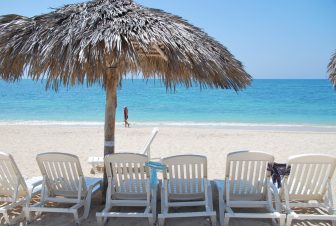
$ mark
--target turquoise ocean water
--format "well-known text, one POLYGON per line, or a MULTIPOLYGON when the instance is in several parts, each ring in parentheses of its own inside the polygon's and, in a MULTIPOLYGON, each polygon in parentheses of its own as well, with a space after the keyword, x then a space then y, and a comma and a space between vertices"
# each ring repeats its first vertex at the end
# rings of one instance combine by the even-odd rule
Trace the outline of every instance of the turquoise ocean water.
MULTIPOLYGON (((123 108, 126 104, 129 109, 129 119, 131 123, 147 124, 164 123, 175 125, 186 123, 210 125, 230 123, 277 124, 314 125, 321 125, 336 126, 336 93, 327 80, 254 80, 251 86, 241 92, 236 93, 230 90, 200 89, 197 85, 187 89, 182 86, 177 86, 175 92, 167 91, 159 80, 124 80, 122 86, 118 91, 117 122, 123 122, 123 108)), ((102 123, 104 121, 105 93, 99 85, 91 87, 80 86, 65 88, 61 87, 58 92, 51 90, 45 90, 45 84, 40 81, 22 80, 16 83, 8 83, 0 80, 0 122, 29 122, 33 121, 56 122, 102 123)))

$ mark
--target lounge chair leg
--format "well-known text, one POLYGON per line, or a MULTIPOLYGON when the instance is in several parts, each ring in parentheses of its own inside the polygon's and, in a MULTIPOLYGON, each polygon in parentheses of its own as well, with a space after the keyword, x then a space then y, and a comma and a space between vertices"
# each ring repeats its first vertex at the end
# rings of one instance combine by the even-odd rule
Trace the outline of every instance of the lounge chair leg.
POLYGON ((98 226, 102 226, 106 224, 107 220, 107 217, 97 217, 97 224, 98 226))
POLYGON ((5 223, 8 225, 10 225, 10 221, 7 211, 3 213, 3 215, 5 219, 5 223))
MULTIPOLYGON (((43 212, 39 211, 37 212, 33 212, 34 216, 34 220, 35 219, 39 217, 41 217, 42 213, 43 212)), ((40 206, 39 204, 40 207, 44 207, 45 203, 43 202, 41 202, 40 206)))
POLYGON ((217 222, 216 215, 212 215, 211 217, 210 215, 211 224, 212 226, 216 226, 217 222))
POLYGON ((96 219, 97 217, 97 225, 99 226, 103 226, 104 225, 103 222, 103 217, 98 217, 97 215, 96 219))
POLYGON ((154 226, 154 224, 155 222, 153 217, 149 217, 148 219, 149 223, 150 226, 154 226))
POLYGON ((83 219, 87 219, 88 218, 91 204, 91 198, 92 190, 93 189, 89 190, 89 192, 86 198, 84 208, 83 219))
POLYGON ((229 217, 225 217, 224 220, 224 226, 228 226, 229 224, 230 217, 229 219, 229 217))
POLYGON ((286 226, 291 226, 292 221, 292 217, 288 216, 286 222, 286 226))
POLYGON ((224 205, 224 201, 220 199, 219 200, 219 216, 220 226, 224 226, 224 214, 225 210, 224 205))
POLYGON ((74 215, 75 222, 75 226, 79 226, 80 224, 80 220, 78 216, 78 212, 77 211, 73 213, 74 215))
POLYGON ((163 218, 158 218, 158 225, 160 226, 164 226, 165 219, 163 218))
POLYGON ((213 204, 212 191, 212 187, 210 182, 209 181, 208 188, 208 206, 211 212, 212 210, 213 212, 213 204))
POLYGON ((280 217, 279 222, 279 226, 285 226, 285 222, 286 218, 284 217, 280 217))
POLYGON ((220 226, 224 226, 224 212, 223 211, 225 210, 219 212, 219 216, 220 226))
POLYGON ((280 218, 278 222, 275 218, 272 218, 272 225, 277 225, 281 226, 280 225, 280 218), (278 223, 279 223, 279 224, 278 224, 278 223))
POLYGON ((23 210, 24 212, 27 224, 30 224, 31 222, 31 214, 29 210, 25 209, 23 210))

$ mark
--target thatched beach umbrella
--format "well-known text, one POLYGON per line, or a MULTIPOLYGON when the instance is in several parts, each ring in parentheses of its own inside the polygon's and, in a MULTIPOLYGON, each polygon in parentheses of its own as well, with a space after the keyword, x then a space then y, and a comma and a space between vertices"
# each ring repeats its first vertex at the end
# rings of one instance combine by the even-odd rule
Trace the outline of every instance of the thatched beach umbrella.
POLYGON ((105 143, 104 154, 114 153, 115 116, 117 101, 117 86, 121 84, 123 77, 127 74, 137 75, 141 73, 144 78, 156 77, 161 79, 168 89, 173 88, 178 84, 183 84, 187 87, 191 86, 193 81, 197 81, 202 87, 210 87, 239 90, 246 87, 251 82, 251 77, 245 71, 241 63, 235 59, 227 49, 200 29, 188 23, 180 17, 156 9, 146 8, 130 0, 95 0, 85 3, 67 5, 50 13, 29 18, 16 15, 7 15, 0 17, 0 78, 9 81, 15 81, 26 75, 35 80, 46 78, 47 86, 56 89, 60 84, 65 86, 85 83, 89 85, 99 82, 106 91, 105 134, 105 143))
POLYGON ((330 63, 328 65, 329 79, 335 88, 336 88, 336 52, 335 52, 331 59, 330 63))

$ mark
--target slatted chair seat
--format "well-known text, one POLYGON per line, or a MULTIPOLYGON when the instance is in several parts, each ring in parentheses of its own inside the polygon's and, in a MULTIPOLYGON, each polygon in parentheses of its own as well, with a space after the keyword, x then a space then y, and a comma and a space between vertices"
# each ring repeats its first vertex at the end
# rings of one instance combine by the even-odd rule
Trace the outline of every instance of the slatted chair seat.
POLYGON ((105 168, 108 180, 108 184, 105 207, 101 212, 97 212, 96 214, 98 225, 104 225, 107 221, 108 217, 135 217, 148 218, 149 224, 151 225, 155 224, 156 214, 156 190, 154 187, 153 192, 150 188, 150 181, 149 179, 150 175, 148 167, 144 164, 148 161, 148 156, 143 154, 127 153, 117 153, 105 156, 105 168), (126 212, 128 213, 112 212, 111 209, 116 206, 133 206, 144 207, 144 212, 126 212))
POLYGON ((277 189, 271 182, 270 173, 267 169, 268 165, 272 165, 274 161, 274 157, 266 153, 247 151, 240 151, 227 154, 226 173, 225 182, 221 181, 215 181, 219 194, 219 208, 220 222, 221 226, 228 226, 230 218, 270 218, 274 221, 277 220, 280 226, 284 225, 286 216, 280 213, 281 211, 280 199, 278 195, 277 189), (242 208, 260 208, 265 209, 268 213, 263 213, 257 212, 253 213, 249 213, 234 211, 233 208, 241 209, 242 208), (275 203, 275 209, 273 206, 273 200, 275 203))
POLYGON ((159 221, 159 225, 164 225, 166 218, 185 217, 210 217, 212 224, 216 225, 216 213, 213 209, 212 198, 212 191, 210 183, 207 179, 207 160, 205 156, 193 155, 182 155, 178 156, 174 156, 161 159, 162 164, 166 166, 167 170, 163 174, 163 181, 161 193, 161 214, 158 215, 159 221), (185 207, 188 206, 204 206, 206 211, 192 212, 169 213, 169 208, 174 207, 185 207))
MULTIPOLYGON (((145 189, 147 185, 147 179, 141 180, 137 180, 125 179, 118 185, 120 186, 115 187, 115 190, 112 195, 112 199, 127 200, 145 200, 147 197, 147 193, 146 188, 144 191, 144 187, 145 189), (131 185, 132 182, 132 187, 131 185)), ((127 175, 128 174, 131 173, 135 174, 136 173, 140 174, 141 173, 139 168, 133 169, 129 169, 129 168, 125 171, 127 175)), ((121 169, 122 174, 124 174, 123 169, 121 169)))
POLYGON ((205 199, 204 188, 204 184, 208 183, 202 178, 200 179, 197 178, 193 179, 188 178, 190 179, 179 179, 169 180, 167 181, 168 185, 168 196, 171 201, 178 200, 203 200, 205 199), (191 192, 188 191, 189 187, 191 192))
POLYGON ((19 206, 26 206, 30 201, 33 195, 37 194, 41 189, 42 177, 36 177, 25 180, 19 170, 12 156, 6 153, 0 152, 0 202, 7 203, 0 206, 0 212, 3 216, 6 224, 10 225, 18 223, 18 221, 23 220, 25 214, 21 213, 13 218, 10 218, 9 211, 14 209, 19 206))
POLYGON ((199 200, 203 200, 205 199, 205 195, 203 191, 202 193, 183 194, 169 194, 168 196, 169 200, 174 201, 182 201, 199 200))
POLYGON ((239 200, 244 201, 262 201, 266 199, 266 193, 262 192, 258 192, 258 187, 262 185, 265 182, 258 180, 256 182, 256 186, 254 186, 251 182, 247 181, 229 181, 230 186, 233 191, 230 195, 230 199, 232 200, 239 201, 239 200), (233 184, 233 185, 230 184, 234 183, 233 184))
POLYGON ((37 212, 38 213, 44 212, 69 213, 74 215, 76 225, 79 225, 82 220, 88 218, 91 202, 91 196, 101 189, 102 179, 96 178, 90 178, 84 177, 80 163, 77 156, 65 153, 51 152, 37 155, 37 162, 43 177, 43 182, 41 194, 41 200, 37 203, 24 208, 27 220, 31 221, 31 213, 37 212), (48 207, 44 206, 49 202, 74 204, 70 208, 55 207, 48 207), (80 208, 84 208, 83 216, 79 217, 78 212, 80 208))
POLYGON ((331 220, 333 225, 334 226, 336 225, 336 215, 334 212, 333 196, 332 198, 333 191, 331 185, 331 180, 335 170, 336 164, 336 156, 317 154, 306 154, 304 155, 298 155, 290 157, 289 158, 286 166, 291 168, 290 175, 284 177, 283 187, 280 191, 281 198, 285 203, 285 208, 287 212, 287 226, 291 225, 292 220, 331 220), (297 213, 296 208, 304 209, 309 208, 322 208, 329 214, 311 214, 297 213))
POLYGON ((147 193, 136 193, 138 194, 130 193, 116 193, 112 195, 112 199, 121 200, 145 200, 147 197, 147 193))

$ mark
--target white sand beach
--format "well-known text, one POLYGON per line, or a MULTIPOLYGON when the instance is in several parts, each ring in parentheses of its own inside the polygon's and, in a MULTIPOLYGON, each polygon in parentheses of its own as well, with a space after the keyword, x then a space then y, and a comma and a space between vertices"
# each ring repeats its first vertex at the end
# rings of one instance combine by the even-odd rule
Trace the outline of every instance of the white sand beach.
MULTIPOLYGON (((331 130, 320 130, 306 128, 300 129, 276 130, 271 128, 267 129, 242 128, 236 127, 227 128, 223 127, 214 127, 210 128, 204 127, 159 127, 159 132, 151 147, 152 158, 157 158, 174 155, 194 153, 208 156, 208 174, 211 179, 224 179, 226 156, 228 152, 243 150, 251 150, 267 152, 273 154, 278 162, 285 162, 290 155, 309 153, 315 153, 336 154, 336 132, 331 130)), ((87 162, 88 156, 101 156, 103 152, 103 126, 86 126, 18 125, 0 125, 0 151, 12 154, 24 176, 36 176, 40 174, 35 158, 38 153, 55 151, 72 153, 79 156, 84 173, 90 176, 90 166, 87 162)), ((128 128, 116 127, 116 152, 140 150, 153 127, 140 127, 128 128)), ((30 225, 74 225, 73 219, 71 215, 44 214, 41 218, 30 225)), ((199 218, 191 219, 176 219, 168 221, 168 225, 210 225, 208 220, 199 218)), ((99 194, 94 199, 89 219, 83 222, 82 225, 96 225, 95 212, 103 208, 99 194)), ((147 225, 147 220, 129 219, 114 219, 109 221, 108 225, 147 225)), ((249 224, 258 225, 270 225, 270 222, 249 220, 249 224)), ((229 225, 245 225, 244 220, 233 220, 229 225)), ((214 205, 218 209, 217 201, 215 200, 214 205)), ((334 188, 336 179, 333 182, 334 188)), ((213 197, 216 199, 217 193, 213 197)), ((296 225, 305 225, 299 223, 296 225)))

